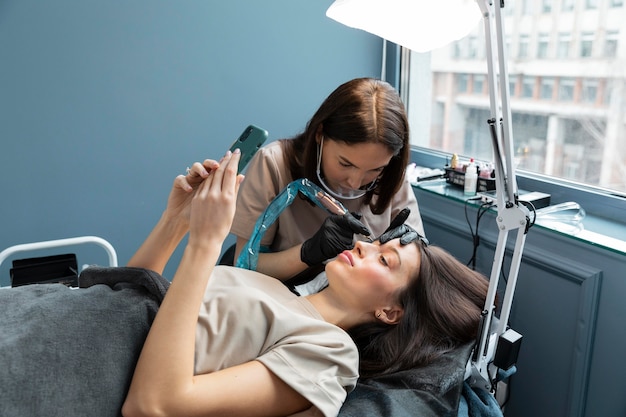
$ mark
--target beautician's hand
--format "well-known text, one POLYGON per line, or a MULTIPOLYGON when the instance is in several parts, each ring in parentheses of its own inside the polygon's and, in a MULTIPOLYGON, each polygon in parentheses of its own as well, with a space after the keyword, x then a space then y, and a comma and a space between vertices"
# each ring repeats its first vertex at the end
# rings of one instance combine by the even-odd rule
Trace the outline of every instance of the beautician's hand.
POLYGON ((403 245, 419 240, 423 241, 426 244, 428 244, 428 240, 422 236, 409 225, 404 224, 410 213, 410 209, 405 208, 391 221, 390 225, 378 239, 382 245, 383 244, 393 239, 400 238, 400 244, 403 245))
POLYGON ((191 168, 187 168, 187 173, 184 175, 178 175, 175 179, 168 200, 166 212, 169 217, 174 219, 178 218, 184 220, 188 225, 190 216, 190 205, 195 192, 203 181, 208 178, 209 174, 219 167, 219 162, 211 159, 207 159, 203 163, 195 162, 191 168))
POLYGON ((371 234, 368 228, 360 221, 361 215, 356 213, 347 213, 343 215, 332 215, 326 218, 322 225, 315 235, 303 243, 301 249, 301 260, 309 266, 317 265, 328 259, 333 258, 343 251, 348 249, 352 249, 354 245, 353 240, 354 234, 362 234, 368 236, 371 234))

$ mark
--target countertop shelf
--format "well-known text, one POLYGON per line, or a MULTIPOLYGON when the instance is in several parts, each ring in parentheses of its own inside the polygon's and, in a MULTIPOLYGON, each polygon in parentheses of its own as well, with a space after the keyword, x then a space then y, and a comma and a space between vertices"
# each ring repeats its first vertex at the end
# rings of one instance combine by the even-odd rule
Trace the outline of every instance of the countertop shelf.
MULTIPOLYGON (((580 226, 576 228, 569 225, 556 223, 552 222, 543 224, 540 220, 533 226, 549 230, 567 237, 574 239, 618 253, 626 255, 626 224, 609 220, 587 213, 580 226)), ((468 197, 464 195, 463 190, 447 183, 445 179, 440 179, 436 180, 428 181, 413 184, 413 186, 422 190, 461 202, 477 206, 481 204, 481 200, 474 200, 468 201, 468 197)), ((496 210, 494 207, 489 210, 496 210)))

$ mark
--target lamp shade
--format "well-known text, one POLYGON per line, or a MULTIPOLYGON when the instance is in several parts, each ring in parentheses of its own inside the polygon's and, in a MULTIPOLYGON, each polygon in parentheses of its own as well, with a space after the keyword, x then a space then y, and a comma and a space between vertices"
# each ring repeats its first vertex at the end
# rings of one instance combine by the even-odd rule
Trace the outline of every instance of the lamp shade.
POLYGON ((467 35, 477 24, 481 17, 481 12, 476 0, 335 0, 327 10, 326 15, 330 18, 347 26, 363 30, 410 49, 417 52, 426 52, 443 46, 467 35))

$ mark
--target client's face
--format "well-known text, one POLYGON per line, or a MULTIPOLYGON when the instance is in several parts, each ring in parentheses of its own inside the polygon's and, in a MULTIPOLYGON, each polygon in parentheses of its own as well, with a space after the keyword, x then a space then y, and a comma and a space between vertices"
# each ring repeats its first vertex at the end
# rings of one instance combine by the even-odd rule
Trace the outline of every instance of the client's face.
POLYGON ((396 294, 409 283, 411 278, 417 273, 420 263, 420 254, 416 244, 400 245, 400 239, 394 239, 382 245, 378 241, 371 243, 358 241, 352 250, 343 252, 334 260, 326 265, 326 272, 330 285, 342 292, 342 298, 353 299, 353 302, 368 308, 394 302, 396 294))

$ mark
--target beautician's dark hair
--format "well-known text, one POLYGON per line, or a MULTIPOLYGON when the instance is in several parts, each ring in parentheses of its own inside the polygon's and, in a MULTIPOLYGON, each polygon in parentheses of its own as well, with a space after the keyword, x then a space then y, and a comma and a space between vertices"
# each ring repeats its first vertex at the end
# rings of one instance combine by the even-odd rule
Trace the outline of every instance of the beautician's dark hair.
POLYGON ((405 107, 398 93, 389 83, 371 78, 357 78, 342 84, 330 94, 307 124, 305 131, 291 140, 284 140, 283 144, 286 160, 293 178, 307 178, 318 183, 316 172, 318 137, 318 133, 324 136, 325 140, 341 141, 350 145, 362 143, 381 143, 388 147, 394 155, 381 174, 376 187, 367 193, 364 203, 370 204, 372 212, 376 214, 382 213, 389 205, 393 197, 400 188, 409 159, 409 127, 405 107), (377 195, 376 199, 372 200, 373 195, 377 195))
POLYGON ((399 293, 398 298, 404 309, 403 317, 397 325, 390 325, 380 322, 363 324, 348 330, 360 350, 360 375, 364 378, 372 377, 429 364, 443 354, 475 339, 488 289, 488 281, 486 277, 464 265, 446 251, 438 247, 416 243, 419 248, 421 260, 419 270, 408 286, 399 293))

